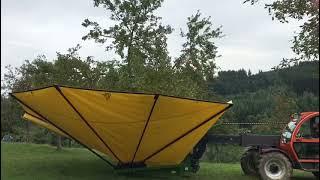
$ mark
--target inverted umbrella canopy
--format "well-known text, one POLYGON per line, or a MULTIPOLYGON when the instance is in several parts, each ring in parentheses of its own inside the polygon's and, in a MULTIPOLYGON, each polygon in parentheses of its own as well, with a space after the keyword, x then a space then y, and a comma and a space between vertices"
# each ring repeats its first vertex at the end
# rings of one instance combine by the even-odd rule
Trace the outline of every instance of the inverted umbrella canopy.
POLYGON ((86 89, 55 85, 44 88, 21 92, 16 92, 11 94, 22 106, 25 111, 24 118, 39 125, 66 137, 71 137, 102 158, 99 154, 104 154, 111 158, 113 163, 107 161, 110 165, 117 164, 129 165, 142 164, 149 166, 178 165, 181 162, 198 142, 232 104, 228 103, 204 101, 156 94, 117 92, 102 90, 86 89))

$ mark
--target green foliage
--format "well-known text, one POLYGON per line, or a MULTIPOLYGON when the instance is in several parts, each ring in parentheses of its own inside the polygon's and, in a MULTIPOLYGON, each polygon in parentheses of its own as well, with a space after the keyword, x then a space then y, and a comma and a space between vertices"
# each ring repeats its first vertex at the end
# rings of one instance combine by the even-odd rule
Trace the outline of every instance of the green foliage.
MULTIPOLYGON (((21 67, 14 69, 9 69, 9 73, 5 74, 5 80, 4 87, 13 91, 18 91, 42 87, 54 84, 58 84, 76 86, 94 88, 98 88, 97 83, 100 83, 100 81, 104 75, 112 77, 114 73, 113 70, 109 71, 110 67, 108 63, 100 63, 93 60, 89 57, 85 60, 81 60, 77 53, 81 46, 77 46, 74 48, 70 48, 67 54, 57 53, 57 59, 51 62, 47 61, 46 56, 40 56, 32 61, 26 61, 21 67), (105 70, 105 74, 102 74, 101 68, 105 70)), ((1 97, 3 101, 1 102, 2 110, 1 123, 3 124, 1 129, 2 135, 9 133, 14 136, 15 141, 25 142, 44 143, 59 145, 56 140, 57 137, 39 127, 34 126, 29 122, 22 120, 23 111, 12 98, 8 97, 3 93, 1 97)), ((111 78, 109 80, 111 84, 115 80, 111 78)), ((109 85, 107 83, 103 85, 109 85)))
POLYGON ((298 104, 297 104, 301 112, 312 111, 319 111, 319 96, 318 96, 315 94, 308 92, 304 92, 302 96, 298 97, 298 104))
POLYGON ((15 135, 20 134, 21 134, 21 127, 25 125, 25 122, 20 120, 20 115, 22 114, 22 110, 17 108, 18 104, 12 98, 8 98, 2 95, 1 96, 1 138, 7 133, 15 135))
MULTIPOLYGON (((268 9, 269 14, 272 16, 272 20, 276 19, 283 23, 288 23, 290 19, 293 19, 304 22, 302 26, 300 26, 301 30, 298 34, 294 35, 292 42, 293 44, 292 48, 293 52, 298 56, 292 59, 283 59, 279 67, 287 67, 293 64, 296 64, 300 61, 306 60, 309 61, 319 61, 319 1, 315 0, 276 0, 271 3, 265 4, 265 9, 268 9)), ((252 5, 256 3, 260 0, 246 0, 243 2, 251 2, 252 5)))
MULTIPOLYGON (((233 71, 223 71, 219 72, 219 76, 210 82, 209 90, 211 94, 223 96, 223 101, 233 100, 234 106, 225 114, 220 122, 243 122, 247 123, 254 122, 287 122, 291 114, 296 112, 315 111, 319 111, 319 84, 318 80, 315 76, 319 71, 318 67, 319 63, 316 61, 312 62, 302 62, 295 66, 274 71, 264 72, 260 72, 257 74, 248 76, 245 70, 233 71)), ((242 125, 238 126, 234 125, 218 125, 212 128, 210 133, 236 134, 240 134, 244 132, 248 132, 262 134, 279 134, 284 125, 280 124, 276 125, 242 125)))
POLYGON ((232 95, 250 92, 255 92, 261 89, 264 89, 273 86, 286 86, 299 95, 301 95, 306 91, 315 94, 319 93, 319 61, 313 61, 311 62, 301 62, 297 65, 288 68, 280 69, 273 71, 264 72, 260 72, 254 75, 249 75, 249 73, 244 70, 232 71, 222 71, 218 72, 218 77, 208 82, 209 84, 209 91, 213 94, 228 95, 232 95))
MULTIPOLYGON (((175 59, 175 68, 185 76, 189 76, 199 87, 206 88, 206 81, 213 78, 216 68, 215 59, 218 57, 217 52, 217 47, 214 41, 222 36, 221 27, 214 29, 209 17, 202 18, 199 9, 196 14, 188 18, 187 26, 188 28, 186 33, 181 30, 181 36, 186 38, 186 42, 181 46, 183 46, 182 53, 179 58, 175 59)), ((201 95, 198 96, 201 97, 201 95)))
POLYGON ((276 71, 277 72, 279 77, 280 77, 281 82, 291 88, 292 88, 293 91, 299 95, 301 95, 305 92, 311 92, 314 94, 319 94, 319 61, 313 61, 311 62, 301 62, 297 65, 292 67, 276 71))
POLYGON ((242 154, 243 154, 243 147, 238 146, 234 145, 222 145, 210 144, 210 142, 207 146, 208 151, 207 152, 203 158, 204 162, 205 161, 220 163, 238 163, 242 154))
POLYGON ((158 21, 162 18, 154 15, 154 11, 161 6, 162 0, 136 0, 132 1, 116 0, 94 0, 94 7, 103 7, 111 14, 110 19, 114 21, 116 25, 106 28, 101 27, 97 22, 94 22, 86 18, 82 24, 85 27, 92 27, 88 34, 83 37, 83 40, 93 39, 98 43, 106 44, 106 50, 114 50, 121 58, 125 64, 121 65, 126 69, 123 73, 123 77, 128 85, 125 89, 136 90, 144 76, 145 68, 152 67, 150 68, 160 71, 170 65, 170 61, 167 50, 167 35, 172 32, 172 27, 163 25, 158 21))
POLYGON ((216 66, 214 61, 217 56, 217 47, 214 42, 215 38, 220 38, 222 33, 221 28, 213 29, 212 24, 210 17, 202 18, 199 10, 197 13, 188 18, 187 26, 188 26, 187 32, 185 33, 181 30, 181 36, 186 38, 187 40, 183 45, 182 53, 180 57, 175 61, 175 64, 178 69, 185 68, 187 71, 190 70, 193 72, 196 70, 200 74, 200 78, 212 79, 214 74, 214 70, 216 66))
POLYGON ((256 75, 252 76, 249 76, 245 70, 242 69, 237 71, 230 70, 232 71, 222 71, 218 72, 218 77, 210 81, 209 82, 209 89, 211 92, 215 92, 222 95, 235 94, 243 93, 248 92, 254 92, 262 88, 265 88, 272 85, 273 78, 275 78, 273 76, 269 76, 264 73, 260 73, 256 75))

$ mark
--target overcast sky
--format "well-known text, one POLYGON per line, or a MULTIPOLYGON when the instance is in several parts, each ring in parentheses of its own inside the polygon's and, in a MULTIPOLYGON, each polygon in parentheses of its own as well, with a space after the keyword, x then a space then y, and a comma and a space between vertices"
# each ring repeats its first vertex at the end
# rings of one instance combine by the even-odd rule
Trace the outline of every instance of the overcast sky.
MULTIPOLYGON (((219 54, 223 57, 217 58, 217 65, 223 70, 237 70, 243 68, 247 70, 250 69, 254 74, 260 70, 266 71, 278 64, 283 57, 293 57, 290 47, 291 45, 290 41, 295 31, 297 31, 299 24, 294 22, 289 24, 282 24, 276 21, 272 21, 267 11, 263 8, 263 4, 254 6, 247 4, 242 4, 243 0, 229 0, 225 1, 217 0, 165 0, 162 6, 156 13, 163 18, 162 23, 171 25, 175 30, 169 37, 168 46, 171 57, 178 57, 184 40, 179 37, 179 28, 185 29, 186 25, 187 17, 195 13, 199 9, 204 16, 211 16, 213 24, 217 27, 221 25, 225 37, 217 41, 219 54)), ((92 41, 82 41, 81 38, 88 30, 80 25, 85 18, 96 20, 106 26, 111 23, 108 19, 108 15, 104 9, 100 8, 93 8, 93 0, 30 0, 26 1, 16 0, 1 0, 1 75, 3 75, 4 67, 9 64, 16 66, 21 65, 26 59, 31 60, 44 53, 50 61, 56 57, 56 52, 63 52, 79 43, 82 47, 79 53, 82 57, 90 56, 94 56, 96 60, 108 60, 113 58, 113 54, 105 52, 103 46, 96 44, 92 41)))

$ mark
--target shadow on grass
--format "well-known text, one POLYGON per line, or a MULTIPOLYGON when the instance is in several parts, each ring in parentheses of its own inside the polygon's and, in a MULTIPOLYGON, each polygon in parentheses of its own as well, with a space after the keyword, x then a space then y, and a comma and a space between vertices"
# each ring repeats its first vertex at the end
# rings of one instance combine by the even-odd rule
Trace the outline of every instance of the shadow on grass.
MULTIPOLYGON (((132 180, 139 179, 180 179, 179 175, 171 174, 170 175, 170 171, 155 171, 157 170, 148 171, 150 170, 127 173, 120 173, 114 170, 109 165, 98 159, 78 160, 80 159, 68 160, 57 160, 55 161, 51 159, 46 163, 36 163, 33 167, 33 171, 42 172, 46 172, 50 171, 53 176, 59 174, 60 178, 72 177, 72 179, 120 179, 118 180, 125 179, 134 179, 132 180)), ((43 175, 37 174, 41 176, 43 175)))
POLYGON ((137 179, 142 179, 148 177, 148 179, 160 179, 158 180, 165 179, 193 179, 195 176, 195 174, 190 172, 190 173, 179 174, 177 173, 172 173, 172 169, 159 169, 157 170, 145 169, 141 171, 136 171, 124 173, 116 173, 120 176, 128 178, 137 179))
POLYGON ((291 180, 313 180, 317 178, 314 177, 292 177, 291 180))

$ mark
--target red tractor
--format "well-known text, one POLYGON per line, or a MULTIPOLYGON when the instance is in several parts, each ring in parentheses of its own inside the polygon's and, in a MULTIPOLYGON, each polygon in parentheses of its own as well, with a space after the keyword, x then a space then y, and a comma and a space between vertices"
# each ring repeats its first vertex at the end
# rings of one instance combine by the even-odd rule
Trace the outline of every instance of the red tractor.
POLYGON ((240 160, 243 172, 247 175, 258 175, 265 180, 287 180, 291 177, 293 169, 301 169, 312 173, 319 179, 319 112, 306 112, 292 115, 290 121, 282 132, 281 136, 267 135, 244 135, 236 136, 214 135, 207 135, 208 142, 219 144, 237 144, 248 148, 240 160))
POLYGON ((292 116, 290 121, 283 131, 279 141, 273 141, 274 143, 265 143, 261 142, 258 144, 252 144, 241 158, 241 166, 245 174, 252 175, 259 174, 262 179, 290 179, 292 173, 292 169, 299 169, 311 172, 317 177, 319 177, 319 112, 304 112, 306 113, 296 114, 292 116))

